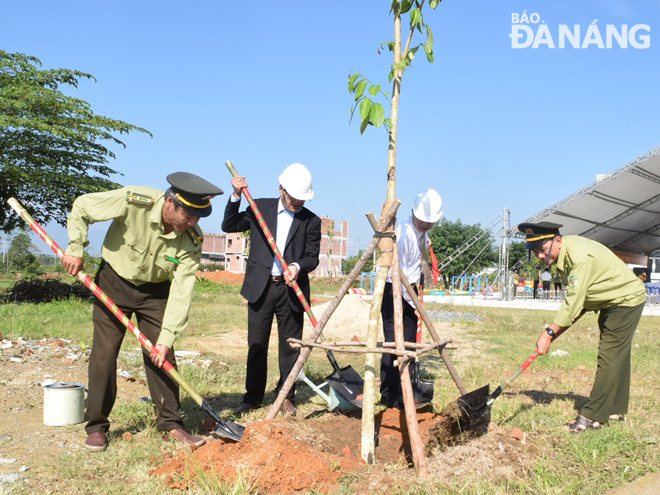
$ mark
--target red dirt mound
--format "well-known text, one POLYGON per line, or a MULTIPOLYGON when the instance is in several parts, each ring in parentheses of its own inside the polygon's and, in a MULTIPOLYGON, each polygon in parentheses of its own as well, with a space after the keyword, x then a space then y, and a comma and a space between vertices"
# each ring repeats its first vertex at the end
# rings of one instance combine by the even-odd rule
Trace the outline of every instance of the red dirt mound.
MULTIPOLYGON (((214 440, 191 453, 182 450, 176 458, 169 459, 163 466, 150 471, 155 475, 165 475, 165 481, 170 488, 186 489, 195 483, 195 464, 206 473, 232 483, 242 469, 242 475, 253 481, 265 493, 277 493, 290 494, 303 491, 316 490, 323 493, 331 493, 336 490, 339 478, 349 473, 361 470, 366 466, 360 457, 361 419, 337 414, 324 414, 314 419, 279 417, 274 420, 260 420, 248 425, 240 442, 236 443, 227 443, 221 440, 214 440)), ((378 462, 396 463, 401 462, 410 463, 404 414, 395 409, 388 409, 375 416, 378 439, 375 455, 378 462)), ((418 414, 423 442, 428 438, 428 430, 434 415, 428 412, 418 414)))

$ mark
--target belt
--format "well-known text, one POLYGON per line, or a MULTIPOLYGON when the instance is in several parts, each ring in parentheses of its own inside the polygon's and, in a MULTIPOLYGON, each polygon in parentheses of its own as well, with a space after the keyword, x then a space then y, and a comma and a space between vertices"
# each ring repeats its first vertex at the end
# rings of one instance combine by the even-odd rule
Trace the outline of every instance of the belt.
POLYGON ((281 275, 271 275, 270 277, 271 281, 278 283, 279 282, 284 282, 284 277, 281 275))

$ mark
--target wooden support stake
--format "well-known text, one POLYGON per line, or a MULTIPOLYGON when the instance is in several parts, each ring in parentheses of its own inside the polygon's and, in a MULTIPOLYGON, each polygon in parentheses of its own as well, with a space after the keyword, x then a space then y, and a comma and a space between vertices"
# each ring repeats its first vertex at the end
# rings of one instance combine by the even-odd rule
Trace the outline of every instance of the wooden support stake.
POLYGON ((298 340, 300 339, 289 338, 287 340, 293 348, 312 347, 330 350, 334 352, 357 353, 363 354, 376 353, 385 353, 412 358, 417 357, 418 353, 413 351, 395 349, 378 347, 374 348, 351 348, 347 349, 336 346, 330 345, 327 343, 321 343, 298 340))
MULTIPOLYGON (((400 360, 399 370, 406 420, 413 460, 418 476, 422 479, 428 479, 428 469, 422 441, 420 436, 414 397, 410 375, 410 360, 405 358, 400 360)), ((392 283, 394 310, 394 333, 397 350, 401 351, 405 349, 403 322, 403 302, 402 298, 399 271, 394 268, 399 266, 398 246, 395 242, 393 247, 392 276, 392 283)))

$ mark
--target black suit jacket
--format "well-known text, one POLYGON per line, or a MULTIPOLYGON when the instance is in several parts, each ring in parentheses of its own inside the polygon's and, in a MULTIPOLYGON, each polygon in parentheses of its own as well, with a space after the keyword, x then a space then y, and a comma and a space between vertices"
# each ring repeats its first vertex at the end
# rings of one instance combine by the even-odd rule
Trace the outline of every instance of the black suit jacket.
MULTIPOLYGON (((251 303, 255 303, 260 298, 267 286, 275 256, 250 206, 244 212, 239 212, 240 201, 232 202, 230 198, 226 207, 221 230, 228 232, 241 232, 249 230, 251 241, 244 282, 240 293, 251 303)), ((309 303, 310 297, 309 278, 308 274, 316 268, 319 262, 321 234, 321 219, 304 206, 294 217, 282 255, 287 264, 295 262, 300 266, 297 282, 309 303)), ((256 204, 273 236, 277 235, 277 209, 279 198, 255 199, 256 204)), ((299 312, 304 310, 293 289, 289 288, 288 292, 291 305, 294 310, 299 312)))

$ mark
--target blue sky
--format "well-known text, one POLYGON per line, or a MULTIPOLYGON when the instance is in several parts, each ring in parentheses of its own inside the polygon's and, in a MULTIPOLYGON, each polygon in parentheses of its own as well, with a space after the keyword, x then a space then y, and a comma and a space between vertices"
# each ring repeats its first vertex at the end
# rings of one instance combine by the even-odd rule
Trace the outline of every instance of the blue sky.
MULTIPOLYGON (((26 0, 4 4, 1 49, 37 56, 46 68, 73 68, 93 74, 98 82, 82 82, 78 90, 65 91, 90 103, 95 112, 149 129, 155 137, 132 133, 110 166, 124 174, 116 182, 166 188, 165 175, 180 169, 199 174, 230 192, 230 176, 223 163, 230 159, 247 181, 253 197, 275 196, 278 175, 290 162, 303 162, 313 174, 316 197, 307 206, 317 214, 349 222, 349 254, 368 243, 371 233, 364 212, 379 212, 386 193, 387 135, 383 129, 370 128, 360 136, 358 122, 349 125, 351 97, 347 91, 347 73, 355 69, 391 92, 387 77, 392 59, 388 51, 376 52, 381 42, 393 39, 388 0, 245 2, 210 1, 182 2, 162 1, 56 2, 26 0)), ((434 31, 435 64, 430 65, 421 55, 403 77, 397 160, 397 196, 403 203, 400 216, 408 214, 415 193, 432 186, 442 195, 446 219, 488 225, 507 207, 515 224, 594 181, 596 174, 611 172, 660 143, 659 53, 660 3, 656 0, 508 1, 444 0, 436 10, 424 9, 425 21, 434 31), (544 23, 558 46, 558 25, 580 26, 582 38, 594 20, 604 39, 607 26, 650 26, 650 47, 576 48, 512 48, 512 14, 538 14, 536 23, 526 23, 535 33, 544 23)), ((219 232, 226 196, 214 199, 215 214, 200 223, 206 232, 219 232)), ((94 226, 91 231, 92 251, 98 252, 106 226, 94 226)), ((63 248, 66 244, 65 230, 49 225, 49 232, 63 248)))

